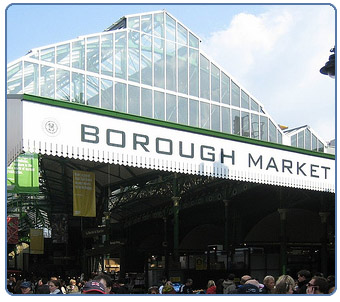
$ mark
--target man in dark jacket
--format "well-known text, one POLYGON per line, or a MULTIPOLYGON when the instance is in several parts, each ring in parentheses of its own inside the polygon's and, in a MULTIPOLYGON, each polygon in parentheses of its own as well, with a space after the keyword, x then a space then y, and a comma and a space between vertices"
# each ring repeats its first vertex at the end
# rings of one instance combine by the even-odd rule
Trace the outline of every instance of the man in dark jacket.
POLYGON ((44 277, 42 278, 38 281, 38 285, 36 290, 36 294, 50 294, 50 292, 49 287, 47 283, 48 283, 48 279, 44 277))
POLYGON ((306 294, 307 286, 308 283, 311 279, 311 275, 310 271, 306 270, 301 270, 297 273, 298 281, 298 286, 296 292, 298 294, 306 294))
POLYGON ((187 279, 185 285, 184 283, 184 287, 183 285, 180 290, 180 294, 193 294, 192 283, 193 285, 193 280, 191 279, 187 279))

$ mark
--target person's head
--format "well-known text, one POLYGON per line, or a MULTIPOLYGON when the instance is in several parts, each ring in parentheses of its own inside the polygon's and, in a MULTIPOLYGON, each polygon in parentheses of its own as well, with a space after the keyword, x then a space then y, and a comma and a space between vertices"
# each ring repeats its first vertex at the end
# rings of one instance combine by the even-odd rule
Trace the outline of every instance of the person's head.
POLYGON ((322 277, 314 276, 308 283, 306 293, 309 294, 328 294, 329 285, 326 278, 322 277))
POLYGON ((188 286, 191 286, 193 284, 193 280, 189 278, 190 279, 187 279, 185 284, 188 286))
POLYGON ((301 270, 297 273, 298 281, 299 282, 304 282, 305 280, 309 280, 311 278, 311 274, 310 271, 306 270, 301 270))
POLYGON ((162 277, 161 282, 162 285, 165 285, 167 281, 167 278, 166 277, 162 277))
POLYGON ((172 285, 167 282, 167 284, 163 287, 162 292, 162 294, 174 294, 177 292, 174 289, 173 285, 172 285))
POLYGON ((93 280, 93 281, 97 281, 103 284, 104 285, 106 294, 110 293, 110 292, 112 288, 112 281, 111 277, 106 274, 100 273, 102 274, 97 275, 93 280))
POLYGON ((148 294, 159 294, 159 290, 157 286, 153 286, 148 289, 148 294))
POLYGON ((275 278, 273 276, 269 275, 267 276, 263 279, 263 283, 268 289, 272 290, 274 288, 275 284, 275 278))
POLYGON ((234 281, 235 277, 235 274, 231 273, 230 273, 227 278, 227 280, 234 281))
POLYGON ((74 279, 70 279, 69 284, 73 286, 76 285, 76 280, 74 279))
POLYGON ((25 282, 22 282, 20 286, 21 292, 23 294, 29 294, 31 291, 31 286, 32 288, 31 282, 27 281, 23 281, 25 282))
POLYGON ((51 279, 48 283, 49 288, 50 292, 54 292, 56 289, 60 289, 60 285, 61 286, 59 281, 57 280, 51 279))
POLYGON ((209 280, 207 286, 207 288, 210 288, 211 286, 215 286, 215 284, 214 280, 209 280))
POLYGON ((97 281, 92 280, 85 283, 84 288, 83 286, 82 294, 105 294, 105 288, 103 284, 97 281))
POLYGON ((260 286, 260 285, 258 281, 254 279, 250 279, 246 281, 245 284, 251 284, 257 287, 258 289, 260 286))
POLYGON ((287 275, 283 275, 278 278, 278 279, 275 286, 275 294, 293 294, 295 285, 295 281, 294 280, 291 276, 287 275))
POLYGON ((242 285, 244 284, 249 280, 253 278, 249 275, 245 275, 241 277, 240 284, 242 285))

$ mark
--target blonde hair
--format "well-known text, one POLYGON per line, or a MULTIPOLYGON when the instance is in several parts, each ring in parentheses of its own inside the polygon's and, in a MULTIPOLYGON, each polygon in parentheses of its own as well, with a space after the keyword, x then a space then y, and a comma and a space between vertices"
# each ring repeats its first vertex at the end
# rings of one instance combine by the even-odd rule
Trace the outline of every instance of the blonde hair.
POLYGON ((294 280, 291 276, 287 275, 281 275, 278 279, 276 283, 274 293, 277 294, 287 294, 290 288, 290 286, 293 290, 295 286, 295 282, 294 280))
POLYGON ((214 280, 209 280, 207 285, 207 289, 208 288, 212 286, 215 286, 215 284, 214 280))

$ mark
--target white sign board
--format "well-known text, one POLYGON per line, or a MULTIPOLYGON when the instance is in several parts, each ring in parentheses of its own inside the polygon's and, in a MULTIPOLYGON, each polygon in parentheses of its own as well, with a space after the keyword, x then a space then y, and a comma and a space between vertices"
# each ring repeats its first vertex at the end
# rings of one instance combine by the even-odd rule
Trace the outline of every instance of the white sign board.
POLYGON ((311 155, 264 146, 260 144, 235 141, 228 139, 181 130, 108 116, 85 112, 27 101, 23 101, 23 139, 24 151, 118 164, 144 168, 210 176, 267 184, 333 192, 335 188, 335 161, 329 158, 311 155))

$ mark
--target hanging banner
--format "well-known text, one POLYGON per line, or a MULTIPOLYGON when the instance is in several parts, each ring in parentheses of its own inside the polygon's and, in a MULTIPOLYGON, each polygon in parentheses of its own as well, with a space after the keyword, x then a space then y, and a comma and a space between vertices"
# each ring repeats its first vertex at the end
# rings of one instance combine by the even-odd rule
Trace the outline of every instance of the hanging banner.
POLYGON ((96 217, 96 211, 95 188, 95 173, 91 172, 75 170, 73 172, 73 216, 92 217, 96 217))
POLYGON ((43 229, 30 229, 30 254, 44 254, 44 242, 43 229))
POLYGON ((7 243, 10 244, 17 244, 18 242, 18 233, 19 221, 18 217, 7 217, 7 243))
POLYGON ((314 152, 289 146, 260 141, 242 137, 238 137, 222 133, 138 117, 131 116, 66 102, 45 101, 51 104, 41 104, 35 98, 32 102, 23 100, 23 145, 25 151, 121 165, 157 170, 223 178, 235 180, 328 192, 335 192, 335 155, 314 152))
POLYGON ((13 161, 7 169, 7 191, 9 192, 16 193, 39 194, 39 175, 38 158, 38 154, 27 153, 19 156, 17 159, 13 161))

